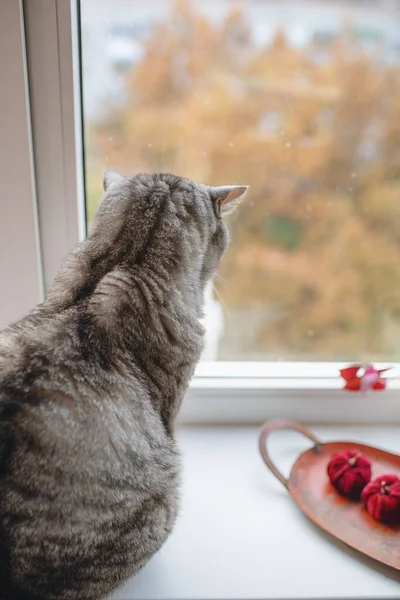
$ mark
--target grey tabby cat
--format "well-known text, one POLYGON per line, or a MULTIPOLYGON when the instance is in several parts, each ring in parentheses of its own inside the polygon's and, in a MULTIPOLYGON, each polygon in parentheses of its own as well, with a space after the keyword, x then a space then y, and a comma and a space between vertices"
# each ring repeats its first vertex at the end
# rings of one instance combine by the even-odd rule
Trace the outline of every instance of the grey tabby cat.
POLYGON ((88 239, 80 244, 65 261, 44 302, 23 319, 0 334, 0 600, 100 600, 135 572, 162 546, 173 526, 178 509, 179 459, 174 437, 174 422, 190 378, 201 353, 204 332, 199 320, 202 314, 203 292, 228 244, 228 233, 220 215, 243 199, 246 186, 208 187, 168 174, 123 177, 114 172, 105 173, 105 193, 88 239))

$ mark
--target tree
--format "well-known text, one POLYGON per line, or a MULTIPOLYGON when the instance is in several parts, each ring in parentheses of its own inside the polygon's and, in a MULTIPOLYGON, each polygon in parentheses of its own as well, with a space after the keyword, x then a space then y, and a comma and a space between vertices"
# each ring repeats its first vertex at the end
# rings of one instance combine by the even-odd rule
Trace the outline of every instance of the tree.
MULTIPOLYGON (((91 146, 91 172, 100 182, 103 156, 109 156, 108 164, 123 171, 171 171, 208 184, 244 183, 252 185, 250 196, 230 222, 234 241, 220 269, 226 283, 218 289, 226 304, 228 325, 221 347, 222 359, 269 357, 339 359, 397 357, 400 352, 400 161, 400 63, 386 64, 380 51, 371 57, 352 35, 349 25, 332 42, 313 41, 301 48, 293 47, 283 31, 277 31, 273 43, 259 47, 253 40, 251 27, 242 11, 232 10, 221 24, 210 23, 187 2, 175 2, 170 17, 149 32, 142 61, 128 72, 126 79, 127 102, 120 110, 113 109, 102 122, 90 124, 88 133, 91 146)), ((99 200, 97 195, 88 199, 94 204, 99 200)))

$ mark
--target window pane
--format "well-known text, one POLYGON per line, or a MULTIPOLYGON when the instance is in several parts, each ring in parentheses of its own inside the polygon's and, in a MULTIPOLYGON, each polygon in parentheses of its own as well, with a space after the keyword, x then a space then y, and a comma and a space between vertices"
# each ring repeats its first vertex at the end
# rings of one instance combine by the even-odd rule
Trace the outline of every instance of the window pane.
POLYGON ((363 359, 400 360, 400 4, 396 1, 276 1, 248 0, 240 5, 228 0, 167 1, 111 0, 82 0, 82 44, 88 216, 91 221, 101 196, 101 183, 104 170, 111 167, 126 174, 142 171, 169 171, 208 184, 251 184, 248 199, 230 220, 232 242, 208 299, 207 325, 209 333, 208 359, 239 360, 358 360, 363 359))

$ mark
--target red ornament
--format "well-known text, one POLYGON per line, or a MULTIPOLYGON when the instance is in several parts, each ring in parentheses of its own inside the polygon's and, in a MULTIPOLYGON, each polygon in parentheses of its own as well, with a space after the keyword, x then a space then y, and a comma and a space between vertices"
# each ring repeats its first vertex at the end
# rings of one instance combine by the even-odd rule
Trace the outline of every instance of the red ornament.
POLYGON ((349 449, 342 452, 333 454, 327 468, 327 472, 332 485, 342 494, 354 500, 358 500, 363 489, 371 481, 371 464, 369 460, 356 449, 349 449))
POLYGON ((377 369, 371 365, 364 366, 360 365, 353 365, 353 366, 340 370, 340 375, 345 381, 344 390, 356 392, 357 391, 366 392, 369 390, 380 391, 385 389, 386 387, 387 380, 380 375, 390 368, 381 369, 377 369), (363 368, 363 372, 360 370, 363 368))
POLYGON ((400 480, 396 475, 388 474, 376 478, 365 487, 362 493, 361 498, 365 505, 367 511, 376 520, 389 525, 393 525, 400 524, 400 480))

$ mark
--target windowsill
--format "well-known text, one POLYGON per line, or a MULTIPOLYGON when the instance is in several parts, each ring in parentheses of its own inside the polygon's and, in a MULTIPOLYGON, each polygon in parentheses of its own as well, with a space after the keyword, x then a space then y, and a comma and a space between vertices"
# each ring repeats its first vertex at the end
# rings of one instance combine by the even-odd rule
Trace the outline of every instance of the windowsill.
MULTIPOLYGON (((181 513, 173 533, 162 549, 137 576, 112 596, 113 600, 178 600, 228 598, 242 599, 350 598, 398 598, 400 577, 396 571, 389 569, 334 541, 305 518, 282 486, 267 469, 259 456, 257 447, 258 427, 198 427, 182 429, 178 435, 183 457, 184 470, 181 513)), ((400 452, 400 427, 312 427, 321 440, 346 439, 369 443, 395 452, 400 452)), ((288 472, 293 461, 310 443, 293 432, 281 431, 272 439, 271 452, 278 465, 288 472)))

